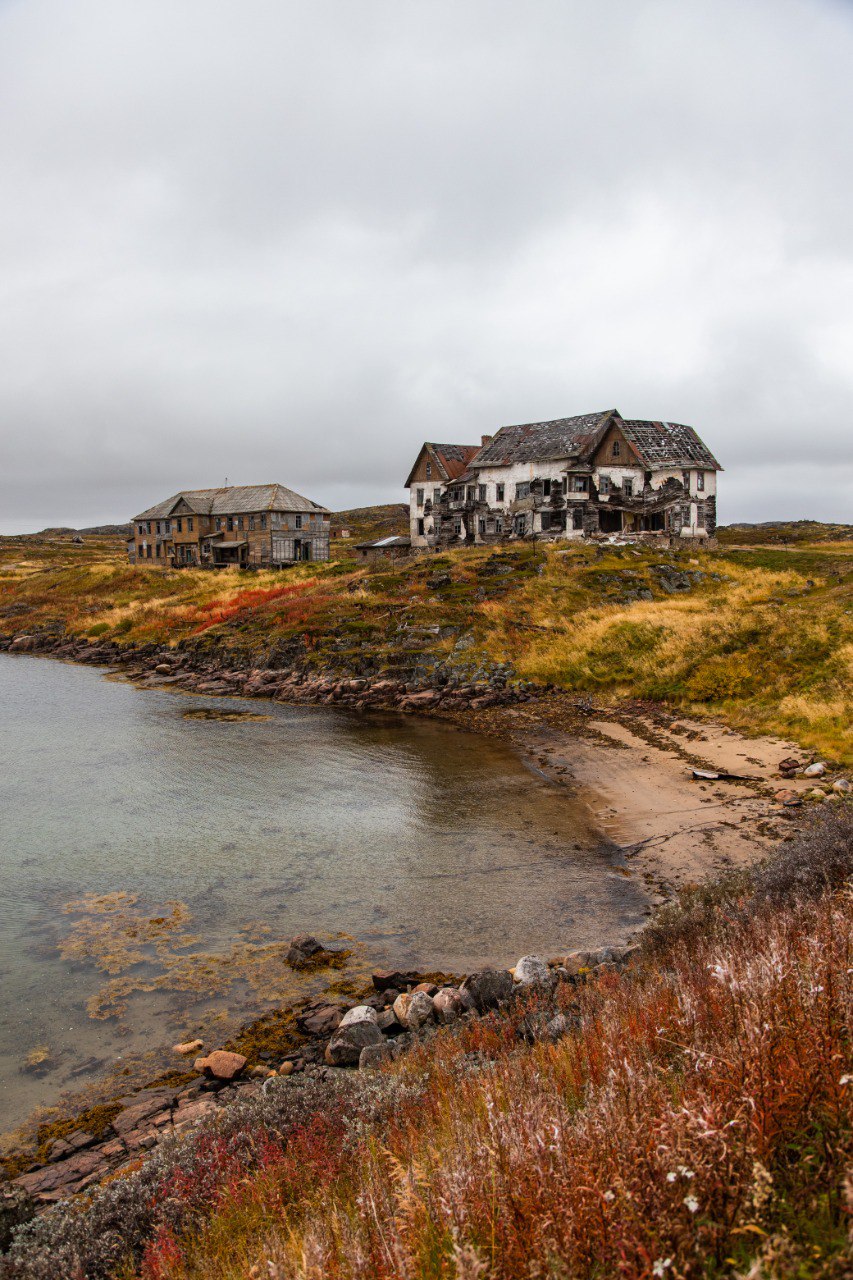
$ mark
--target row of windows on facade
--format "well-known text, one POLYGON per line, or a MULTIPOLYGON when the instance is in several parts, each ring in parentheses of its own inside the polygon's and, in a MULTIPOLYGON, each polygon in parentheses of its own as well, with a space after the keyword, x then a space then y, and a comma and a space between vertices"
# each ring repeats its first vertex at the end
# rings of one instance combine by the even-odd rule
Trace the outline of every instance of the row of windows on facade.
MULTIPOLYGON (((542 497, 549 498, 553 492, 561 489, 563 493, 589 493, 590 477, 583 475, 571 476, 571 486, 568 476, 556 481, 546 477, 542 482, 542 497)), ((629 477, 622 478, 621 485, 614 483, 609 476, 601 475, 598 484, 599 493, 605 495, 620 489, 624 497, 633 497, 633 480, 629 477)), ((467 486, 467 500, 483 502, 488 501, 488 487, 485 483, 474 486, 467 486)), ((519 482, 514 487, 515 501, 529 497, 531 489, 531 482, 519 482)), ((451 501, 466 501, 466 486, 452 486, 447 491, 451 501)), ((498 482, 495 486, 495 503, 503 503, 506 499, 506 485, 498 482)), ((705 474, 702 470, 696 472, 696 492, 704 492, 705 474)), ((425 500, 425 490, 419 487, 416 491, 416 505, 422 508, 425 500)), ((689 490, 691 481, 691 471, 684 471, 681 476, 684 487, 689 490)), ((435 500, 438 491, 434 491, 431 500, 435 500)))
MULTIPOLYGON (((502 534, 504 530, 504 519, 500 516, 479 518, 478 525, 480 536, 489 533, 502 534)), ((671 520, 687 525, 690 524, 691 510, 690 506, 673 509, 671 520)), ((512 528, 515 533, 522 535, 526 533, 526 513, 520 513, 513 518, 512 528)), ((579 507, 571 512, 572 529, 582 530, 584 526, 584 513, 579 507)), ((551 529, 551 512, 541 512, 541 527, 543 532, 551 529)), ((705 528, 705 509, 697 506, 696 515, 696 527, 705 528)), ((456 516, 454 520, 454 533, 458 536, 463 533, 462 516, 456 516)), ((419 521, 419 533, 424 534, 423 521, 419 521)))
MULTIPOLYGON (((266 530, 267 526, 267 517, 264 512, 258 515, 214 517, 214 526, 216 531, 266 530)), ((194 517, 178 517, 174 519, 141 522, 138 526, 139 535, 152 534, 154 524, 158 535, 169 535, 174 531, 182 534, 185 522, 187 532, 194 532, 194 517)), ((277 529, 283 527, 281 514, 273 512, 270 519, 270 528, 277 529)), ((303 526, 303 515, 295 514, 294 527, 300 530, 303 526)), ((208 529, 210 521, 207 517, 202 517, 201 529, 208 529)), ((314 523, 317 517, 311 512, 308 517, 310 523, 314 523)))

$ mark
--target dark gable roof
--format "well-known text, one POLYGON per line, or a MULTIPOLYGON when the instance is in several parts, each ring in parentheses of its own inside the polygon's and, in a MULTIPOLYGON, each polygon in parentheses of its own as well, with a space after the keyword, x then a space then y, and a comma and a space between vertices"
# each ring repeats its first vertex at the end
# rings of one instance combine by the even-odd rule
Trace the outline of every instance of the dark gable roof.
POLYGON ((405 487, 410 487, 422 454, 425 449, 436 462, 441 473, 437 479, 451 480, 456 479, 464 472, 468 464, 480 449, 480 445, 450 444, 424 442, 406 481, 405 487))
POLYGON ((701 440, 693 428, 682 424, 654 421, 624 420, 619 424, 625 436, 636 449, 644 463, 650 469, 665 467, 686 467, 697 466, 711 470, 722 470, 718 462, 701 440))
POLYGON ((134 520, 168 518, 182 500, 194 513, 208 515, 227 515, 267 511, 290 512, 320 512, 327 513, 327 509, 283 486, 276 484, 255 486, 234 486, 215 489, 185 490, 135 516, 134 520))
POLYGON ((542 422, 502 427, 493 439, 480 449, 474 462, 474 467, 510 465, 516 463, 543 461, 548 459, 573 457, 588 451, 611 418, 620 419, 617 410, 601 412, 542 422))

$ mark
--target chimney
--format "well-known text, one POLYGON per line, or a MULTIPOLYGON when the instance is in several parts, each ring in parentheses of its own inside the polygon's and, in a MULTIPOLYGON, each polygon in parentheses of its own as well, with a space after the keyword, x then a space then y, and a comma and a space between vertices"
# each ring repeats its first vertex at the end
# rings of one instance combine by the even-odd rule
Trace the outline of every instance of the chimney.
POLYGON ((493 437, 492 435, 481 435, 481 447, 484 447, 492 441, 493 437))

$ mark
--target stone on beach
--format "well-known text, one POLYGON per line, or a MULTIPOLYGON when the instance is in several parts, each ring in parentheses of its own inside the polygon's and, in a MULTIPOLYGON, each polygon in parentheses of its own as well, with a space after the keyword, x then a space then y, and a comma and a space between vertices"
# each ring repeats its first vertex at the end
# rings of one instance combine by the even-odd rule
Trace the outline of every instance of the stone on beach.
POLYGON ((358 1060, 358 1065, 360 1070, 374 1069, 394 1059, 394 1051, 391 1043, 384 1041, 380 1043, 367 1045, 361 1050, 358 1060))
POLYGON ((407 993, 401 993, 394 1001, 392 1006, 394 1014, 399 1022, 404 1027, 408 1025, 408 1011, 412 996, 407 993))
POLYGON ((360 1019, 345 1026, 341 1025, 334 1033, 325 1050, 325 1061, 331 1066, 358 1065, 362 1050, 368 1046, 383 1043, 383 1035, 375 1020, 360 1019))
POLYGON ((211 1078, 223 1081, 231 1081, 241 1074, 247 1063, 246 1057, 240 1054, 224 1050, 216 1050, 205 1057, 197 1058, 194 1063, 195 1069, 202 1072, 211 1078))
POLYGON ((339 1029, 341 1029, 361 1023, 368 1023, 377 1024, 377 1011, 371 1007, 366 1005, 360 1005, 354 1007, 346 1012, 343 1016, 339 1025, 339 1029))
POLYGON ((514 979, 517 984, 534 987, 548 987, 553 986, 555 980, 546 961, 536 955, 528 955, 520 958, 514 969, 514 979))
POLYGON ((433 998, 433 1009, 436 1019, 441 1023, 449 1023, 459 1018, 464 1011, 465 1007, 457 989, 450 987, 440 989, 433 998))
POLYGON ((465 978, 461 990, 469 993, 473 1000, 476 1009, 480 1012, 496 1008, 511 998, 513 989, 513 980, 509 971, 486 968, 465 978))
POLYGON ((406 1026, 415 1031, 427 1023, 433 1020, 433 998, 424 991, 416 991, 412 993, 408 1006, 406 1026))

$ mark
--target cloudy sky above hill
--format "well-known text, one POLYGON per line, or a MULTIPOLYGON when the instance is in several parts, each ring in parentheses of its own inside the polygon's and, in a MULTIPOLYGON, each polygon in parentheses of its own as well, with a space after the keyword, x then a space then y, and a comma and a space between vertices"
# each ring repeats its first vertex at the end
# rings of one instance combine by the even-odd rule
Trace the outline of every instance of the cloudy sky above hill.
POLYGON ((278 480, 334 508, 395 500, 422 439, 470 442, 502 425, 615 407, 624 415, 693 423, 724 465, 720 519, 853 518, 853 3, 842 0, 358 0, 0 0, 0 343, 0 533, 121 519, 183 487, 278 480))

